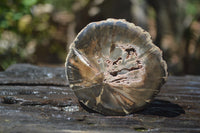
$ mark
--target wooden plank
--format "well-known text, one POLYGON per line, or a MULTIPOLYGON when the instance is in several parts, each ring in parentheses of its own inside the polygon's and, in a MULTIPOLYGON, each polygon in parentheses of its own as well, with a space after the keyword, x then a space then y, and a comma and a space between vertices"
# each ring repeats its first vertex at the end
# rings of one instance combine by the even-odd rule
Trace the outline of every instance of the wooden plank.
POLYGON ((56 68, 42 67, 38 67, 33 65, 27 64, 17 64, 10 67, 4 72, 0 72, 0 84, 11 85, 51 85, 56 85, 65 86, 68 84, 66 79, 65 72, 64 68, 56 68))
POLYGON ((139 132, 200 132, 200 76, 189 76, 179 77, 171 76, 163 87, 160 93, 155 99, 155 101, 142 111, 126 116, 106 116, 90 111, 84 109, 79 103, 72 90, 68 87, 65 75, 64 68, 56 68, 40 67, 24 64, 18 64, 11 67, 4 72, 0 72, 0 132, 76 132, 139 132))

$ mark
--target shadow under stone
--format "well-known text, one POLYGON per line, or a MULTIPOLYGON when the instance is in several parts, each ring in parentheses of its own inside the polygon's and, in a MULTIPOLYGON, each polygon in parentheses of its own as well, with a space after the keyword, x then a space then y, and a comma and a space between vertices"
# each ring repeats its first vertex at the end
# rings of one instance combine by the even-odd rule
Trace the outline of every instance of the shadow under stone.
MULTIPOLYGON (((167 117, 176 117, 182 114, 185 114, 185 112, 182 107, 177 104, 172 103, 168 101, 160 100, 155 99, 154 101, 147 106, 142 110, 134 113, 133 114, 150 115, 160 116, 167 117)), ((88 112, 91 113, 99 113, 95 111, 90 109, 80 102, 80 104, 83 108, 84 109, 88 112)))
POLYGON ((176 117, 182 114, 185 114, 185 112, 183 108, 177 104, 172 103, 168 101, 160 100, 155 99, 155 100, 146 107, 145 106, 144 110, 137 112, 136 113, 136 114, 149 115, 163 116, 166 117, 176 117))

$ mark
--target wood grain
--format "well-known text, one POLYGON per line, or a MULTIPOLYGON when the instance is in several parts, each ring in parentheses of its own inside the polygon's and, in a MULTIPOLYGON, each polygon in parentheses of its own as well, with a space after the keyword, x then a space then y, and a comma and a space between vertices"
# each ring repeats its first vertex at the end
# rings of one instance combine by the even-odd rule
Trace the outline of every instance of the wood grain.
POLYGON ((101 115, 81 106, 78 102, 76 97, 73 92, 68 86, 65 76, 64 68, 57 68, 41 67, 24 64, 18 64, 12 66, 5 71, 0 73, 0 132, 90 132, 153 132, 151 133, 159 132, 200 132, 200 76, 186 76, 180 77, 170 76, 166 84, 162 87, 161 91, 152 103, 142 111, 126 116, 105 116, 101 115))

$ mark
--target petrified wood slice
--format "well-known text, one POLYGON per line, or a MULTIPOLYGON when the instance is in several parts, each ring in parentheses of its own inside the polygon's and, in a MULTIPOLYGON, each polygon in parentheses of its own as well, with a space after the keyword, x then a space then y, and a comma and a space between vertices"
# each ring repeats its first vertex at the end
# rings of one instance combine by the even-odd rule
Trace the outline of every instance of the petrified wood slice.
POLYGON ((162 58, 162 53, 160 49, 153 44, 149 34, 139 27, 124 20, 110 19, 105 21, 95 22, 89 24, 80 32, 71 45, 69 53, 66 60, 66 73, 70 86, 74 91, 80 102, 89 108, 105 115, 126 115, 144 108, 147 103, 151 102, 153 98, 159 91, 166 79, 167 75, 167 67, 165 62, 162 58))

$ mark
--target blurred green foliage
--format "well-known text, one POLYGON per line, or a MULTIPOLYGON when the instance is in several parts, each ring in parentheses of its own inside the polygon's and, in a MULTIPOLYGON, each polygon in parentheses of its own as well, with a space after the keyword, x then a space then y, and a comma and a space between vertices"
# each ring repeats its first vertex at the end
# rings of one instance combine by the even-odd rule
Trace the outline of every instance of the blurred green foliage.
POLYGON ((186 5, 186 13, 190 15, 194 15, 193 16, 197 14, 198 14, 198 13, 200 10, 200 1, 198 0, 187 0, 186 5))
MULTIPOLYGON (((57 25, 51 19, 54 8, 61 10, 65 10, 70 11, 74 0, 66 0, 68 1, 63 0, 59 1, 53 0, 1 0, 0 5, 0 71, 5 69, 12 64, 19 62, 38 63, 36 58, 34 49, 41 45, 49 45, 46 50, 51 54, 58 57, 58 60, 63 60, 64 62, 64 57, 66 53, 65 47, 64 50, 59 43, 63 43, 62 45, 67 42, 60 42, 52 41, 53 36, 54 37, 57 30, 57 25), (39 10, 43 10, 43 13, 39 14, 39 10), (40 7, 36 11, 36 6, 40 7), (51 45, 47 44, 51 42, 51 45)), ((40 58, 45 58, 44 56, 40 58)))
MULTIPOLYGON (((30 14, 30 7, 38 2, 36 1, 38 0, 20 0, 16 1, 8 0, 1 0, 0 5, 0 36, 1 40, 0 47, 0 67, 4 69, 8 67, 9 65, 17 62, 18 61, 22 60, 23 57, 21 53, 22 53, 22 44, 12 44, 14 43, 18 43, 18 41, 12 42, 13 41, 9 41, 9 37, 4 38, 6 37, 3 36, 10 36, 4 34, 10 34, 15 35, 19 33, 18 25, 18 21, 26 14, 30 14), (7 31, 11 31, 14 33, 9 32, 5 32, 7 31)), ((18 38, 17 36, 14 37, 18 38)))
MULTIPOLYGON (((44 2, 48 3, 52 3, 50 4, 55 5, 53 6, 57 8, 55 9, 59 11, 66 10, 70 12, 72 12, 72 6, 75 2, 77 0, 59 0, 59 3, 58 0, 47 0, 44 2)), ((84 1, 86 0, 81 0, 84 1)))
POLYGON ((17 24, 17 23, 23 15, 28 14, 30 14, 30 9, 33 5, 38 3, 38 0, 19 0, 15 1, 11 0, 1 0, 0 5, 0 31, 1 33, 4 29, 11 30, 12 30, 16 32, 18 31, 17 24))

